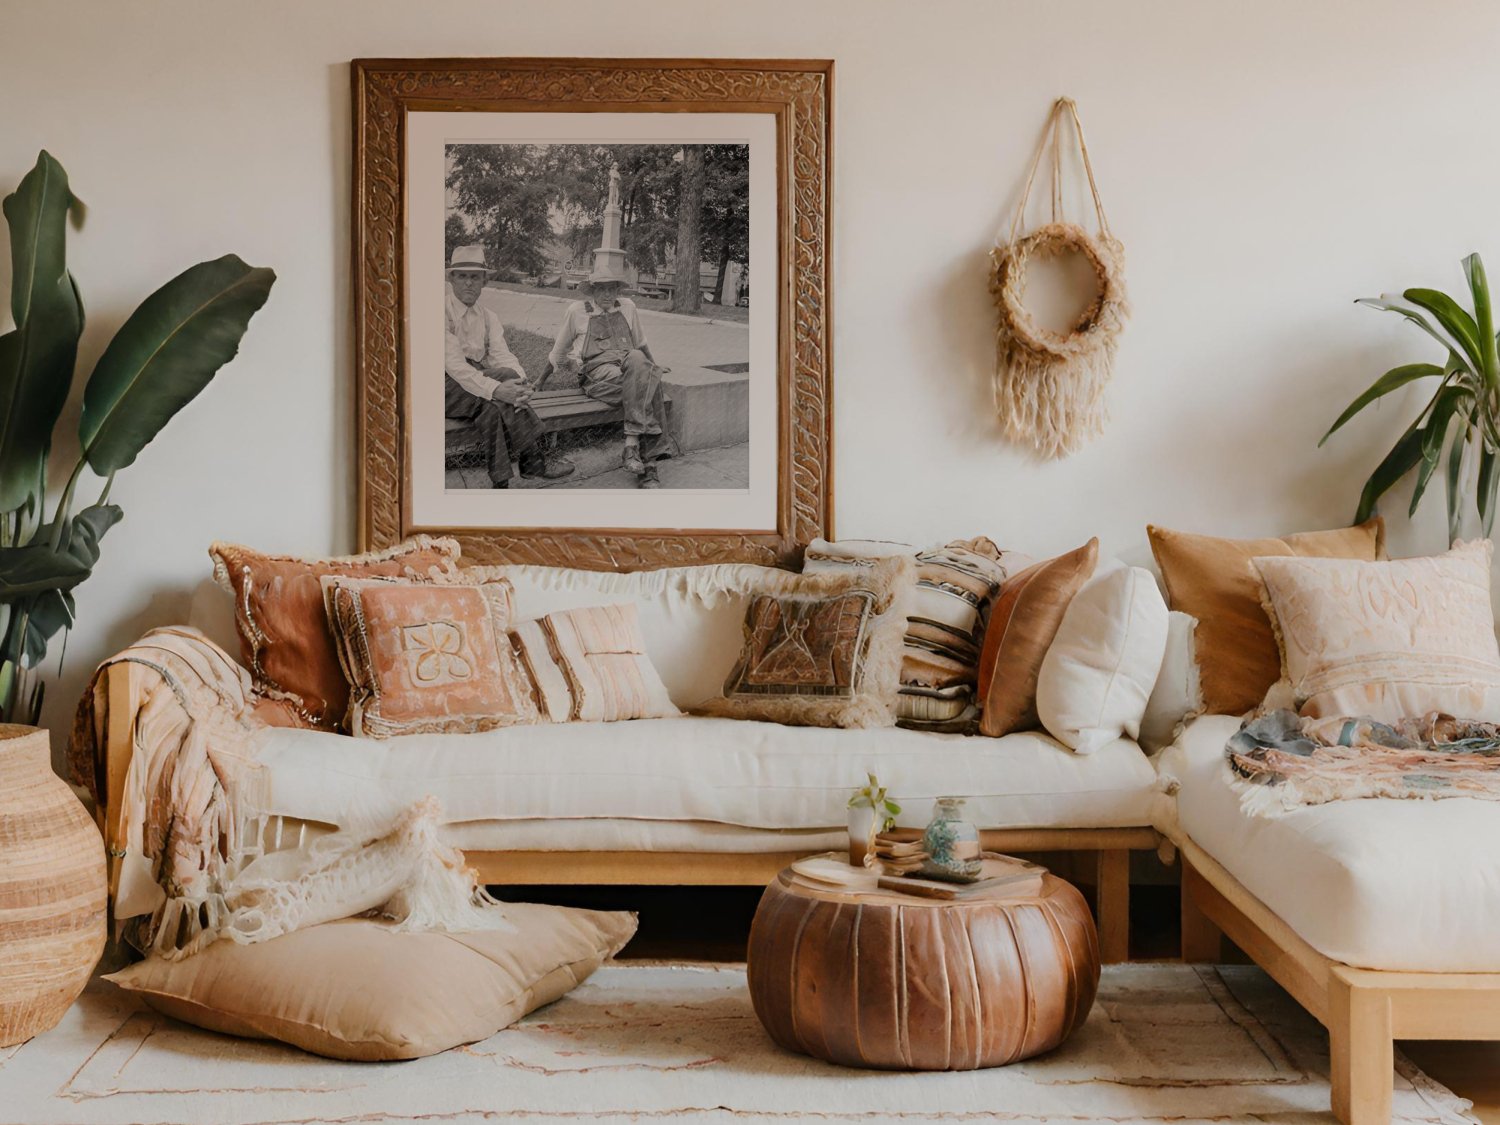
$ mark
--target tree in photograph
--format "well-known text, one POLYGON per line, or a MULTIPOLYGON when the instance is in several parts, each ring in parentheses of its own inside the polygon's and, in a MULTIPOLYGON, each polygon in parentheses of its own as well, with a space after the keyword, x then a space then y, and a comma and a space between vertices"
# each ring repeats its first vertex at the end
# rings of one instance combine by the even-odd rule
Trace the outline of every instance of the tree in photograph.
POLYGON ((683 147, 678 198, 674 280, 671 311, 682 313, 697 313, 701 304, 699 273, 702 253, 702 209, 706 176, 705 145, 688 145, 683 147))
POLYGON ((545 147, 514 144, 453 145, 449 151, 447 186, 453 208, 463 216, 474 238, 486 247, 490 266, 503 274, 531 274, 543 270, 547 263, 547 246, 553 235, 548 208, 555 190, 544 175, 545 147))
POLYGON ((716 248, 716 278, 714 290, 714 303, 724 304, 724 290, 729 264, 733 261, 748 263, 749 207, 748 195, 749 150, 747 144, 727 145, 707 146, 702 238, 704 246, 712 252, 716 248))

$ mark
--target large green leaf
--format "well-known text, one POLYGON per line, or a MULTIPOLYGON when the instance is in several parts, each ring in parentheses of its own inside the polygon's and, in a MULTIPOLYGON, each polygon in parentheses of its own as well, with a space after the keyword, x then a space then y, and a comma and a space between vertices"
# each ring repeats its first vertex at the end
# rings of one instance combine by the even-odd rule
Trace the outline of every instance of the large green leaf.
POLYGON ((68 396, 83 322, 82 306, 65 263, 66 219, 74 201, 62 166, 44 151, 13 193, 5 198, 2 209, 10 231, 12 266, 11 306, 16 328, 0 337, 0 511, 15 511, 41 490, 41 477, 54 426, 68 396))
POLYGON ((1422 453, 1424 434, 1422 429, 1413 424, 1401 437, 1371 475, 1362 492, 1354 522, 1358 524, 1370 518, 1375 513, 1377 501, 1399 480, 1422 460, 1422 453))
POLYGON ((1385 294, 1378 298, 1364 298, 1356 300, 1356 304, 1397 313, 1420 328, 1450 352, 1457 354, 1465 352, 1461 342, 1431 317, 1427 311, 1413 304, 1402 295, 1385 294))
POLYGON ((1446 505, 1448 521, 1448 537, 1450 545, 1458 539, 1463 509, 1462 477, 1464 453, 1478 420, 1478 405, 1470 408, 1465 427, 1458 432, 1450 445, 1446 477, 1446 505))
POLYGON ((1476 372, 1482 372, 1484 368, 1484 356, 1478 329, 1473 317, 1448 295, 1436 290, 1424 288, 1409 288, 1402 294, 1407 300, 1429 312, 1447 332, 1460 342, 1467 357, 1476 372))
POLYGON ((1319 442, 1320 447, 1328 438, 1369 404, 1407 384, 1422 378, 1442 376, 1446 369, 1433 364, 1421 363, 1403 365, 1392 369, 1383 375, 1348 406, 1319 442))
POLYGON ((1441 458, 1442 451, 1455 415, 1465 417, 1472 398, 1464 388, 1450 386, 1443 389, 1435 396, 1427 420, 1422 427, 1421 458, 1408 512, 1409 517, 1414 515, 1430 480, 1441 458))
POLYGON ((1500 355, 1497 350, 1492 304, 1487 282, 1487 278, 1480 255, 1476 251, 1463 259, 1463 267, 1474 304, 1476 322, 1483 351, 1484 366, 1483 373, 1487 387, 1493 389, 1500 388, 1500 355))
POLYGON ((0 547, 0 601, 12 602, 20 598, 50 590, 69 590, 88 577, 91 567, 65 551, 55 550, 44 542, 17 547, 0 547))
POLYGON ((268 268, 251 268, 233 254, 191 267, 149 296, 116 333, 88 379, 80 422, 80 440, 88 465, 101 476, 130 465, 173 415, 200 392, 223 364, 233 358, 251 317, 266 301, 276 275, 268 268))
POLYGON ((1495 505, 1497 486, 1500 486, 1500 460, 1495 452, 1485 448, 1480 452, 1477 492, 1477 502, 1484 535, 1490 536, 1496 512, 1495 505))

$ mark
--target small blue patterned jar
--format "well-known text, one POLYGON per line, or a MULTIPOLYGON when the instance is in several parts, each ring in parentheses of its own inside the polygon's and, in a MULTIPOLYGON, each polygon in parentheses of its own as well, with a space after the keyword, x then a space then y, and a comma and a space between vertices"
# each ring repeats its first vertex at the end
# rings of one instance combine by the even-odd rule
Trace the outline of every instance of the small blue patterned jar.
POLYGON ((982 865, 981 847, 977 828, 965 818, 965 799, 956 797, 937 798, 934 814, 924 833, 923 842, 928 858, 921 872, 928 877, 967 882, 978 878, 982 865))

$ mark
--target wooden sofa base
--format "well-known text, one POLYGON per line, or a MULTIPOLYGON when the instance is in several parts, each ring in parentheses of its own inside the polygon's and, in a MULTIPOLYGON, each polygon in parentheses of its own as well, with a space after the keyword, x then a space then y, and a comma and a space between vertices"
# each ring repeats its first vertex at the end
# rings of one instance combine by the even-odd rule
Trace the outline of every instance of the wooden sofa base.
POLYGON ((1327 1028, 1330 1034, 1332 1110, 1344 1125, 1389 1125, 1391 1110, 1394 1039, 1500 1040, 1500 974, 1375 971, 1355 968, 1330 959, 1318 952, 1196 844, 1185 840, 1179 845, 1182 859, 1182 948, 1184 961, 1213 962, 1221 959, 1222 936, 1231 939, 1327 1028))
MULTIPOLYGON (((488 885, 641 885, 766 886, 784 867, 810 853, 803 851, 748 853, 608 851, 568 852, 541 851, 469 852, 464 857, 488 885)), ((1129 851, 1153 849, 1159 844, 1156 832, 1147 828, 1107 828, 1103 829, 1030 829, 988 830, 981 833, 982 846, 987 850, 1006 852, 1086 851, 1095 853, 1095 879, 1101 959, 1106 964, 1128 960, 1129 888, 1129 851)))
MULTIPOLYGON (((809 853, 805 851, 754 853, 645 852, 471 851, 464 856, 486 885, 766 885, 787 865, 809 853)), ((981 832, 983 848, 1004 853, 1061 851, 1095 853, 1095 880, 1101 959, 1105 964, 1127 961, 1130 899, 1129 851, 1156 849, 1160 840, 1154 829, 1141 827, 1088 829, 1007 829, 981 832)), ((127 770, 133 754, 135 719, 141 691, 140 676, 151 674, 135 663, 121 663, 107 669, 106 787, 104 804, 96 813, 108 846, 118 846, 119 813, 127 770)), ((118 885, 118 859, 110 859, 110 902, 118 885)), ((910 829, 905 835, 915 839, 920 833, 910 829)))

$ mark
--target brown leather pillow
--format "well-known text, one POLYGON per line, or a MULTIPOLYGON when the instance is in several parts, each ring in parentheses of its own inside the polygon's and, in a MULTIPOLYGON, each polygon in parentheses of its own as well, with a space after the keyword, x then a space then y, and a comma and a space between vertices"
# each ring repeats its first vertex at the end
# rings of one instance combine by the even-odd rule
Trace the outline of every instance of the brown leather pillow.
POLYGON ((1073 597, 1094 572, 1099 549, 1096 537, 1083 546, 1062 556, 1033 565, 1006 581, 995 601, 985 635, 978 676, 978 692, 982 707, 979 725, 980 733, 994 737, 1040 726, 1036 710, 1036 691, 1041 665, 1073 597))
POLYGON ((1280 657, 1270 622, 1262 606, 1262 584, 1251 560, 1258 557, 1291 556, 1373 561, 1384 558, 1384 521, 1378 516, 1355 527, 1256 539, 1236 540, 1179 532, 1148 525, 1147 532, 1166 589, 1170 608, 1198 619, 1195 642, 1205 712, 1238 716, 1258 706, 1281 673, 1280 657))
POLYGON ((247 547, 215 542, 210 548, 216 582, 233 596, 242 658, 252 674, 257 691, 289 705, 288 711, 310 727, 337 730, 345 718, 349 691, 326 616, 321 581, 323 576, 424 578, 453 573, 460 546, 453 540, 419 536, 384 551, 324 559, 265 554, 247 547))

